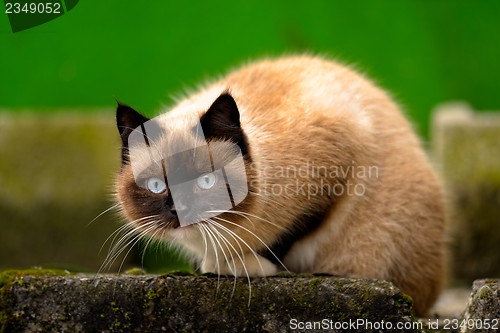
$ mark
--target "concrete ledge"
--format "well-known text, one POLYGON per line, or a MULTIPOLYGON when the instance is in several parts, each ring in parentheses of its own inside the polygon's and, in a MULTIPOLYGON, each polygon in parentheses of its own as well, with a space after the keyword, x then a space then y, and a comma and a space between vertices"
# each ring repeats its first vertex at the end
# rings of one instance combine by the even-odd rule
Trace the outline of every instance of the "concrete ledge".
POLYGON ((474 281, 472 294, 469 300, 468 305, 463 317, 463 326, 460 332, 465 333, 473 332, 477 333, 488 332, 495 332, 500 331, 500 279, 491 279, 487 280, 480 280, 474 281))
MULTIPOLYGON (((95 223, 89 224, 94 218, 111 206, 110 189, 114 176, 120 165, 119 140, 112 110, 71 110, 65 109, 46 114, 34 114, 26 110, 20 112, 0 110, 0 219, 2 227, 0 246, 0 269, 40 265, 77 268, 86 271, 97 271, 104 260, 98 257, 99 249, 105 240, 118 226, 118 219, 112 212, 100 217, 95 223)), ((112 269, 117 270, 116 264, 112 269)))
POLYGON ((500 112, 477 112, 465 103, 454 102, 438 106, 434 112, 433 119, 433 139, 434 149, 443 174, 447 181, 458 187, 460 184, 460 189, 469 187, 474 189, 486 182, 490 183, 494 186, 500 186, 500 112))
MULTIPOLYGON (((411 309, 411 299, 403 294, 389 282, 360 279, 349 279, 321 276, 298 276, 290 277, 280 276, 251 280, 251 295, 247 279, 219 278, 215 276, 135 275, 67 275, 47 276, 42 272, 38 275, 12 275, 4 281, 1 290, 0 312, 1 332, 231 332, 284 332, 293 331, 293 319, 301 323, 326 320, 330 323, 370 322, 374 325, 393 325, 391 330, 347 326, 334 331, 339 332, 421 332, 417 329, 395 329, 397 323, 415 324, 411 309)), ((307 330, 312 332, 321 330, 307 330)))
POLYGON ((453 256, 451 271, 452 275, 451 282, 455 284, 469 286, 477 279, 500 276, 500 253, 497 248, 500 243, 499 214, 500 208, 500 112, 476 112, 465 103, 450 103, 439 106, 434 113, 433 134, 434 149, 438 165, 447 188, 452 213, 450 217, 450 231, 452 242, 451 252, 453 256))

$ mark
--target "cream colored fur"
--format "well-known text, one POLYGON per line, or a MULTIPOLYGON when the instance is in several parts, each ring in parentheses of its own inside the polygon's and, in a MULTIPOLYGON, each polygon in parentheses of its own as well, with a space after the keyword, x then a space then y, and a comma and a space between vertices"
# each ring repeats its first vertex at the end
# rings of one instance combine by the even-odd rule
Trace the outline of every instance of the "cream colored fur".
MULTIPOLYGON (((443 285, 445 211, 441 187, 410 125, 388 95, 365 78, 346 67, 322 58, 306 56, 293 56, 261 61, 244 67, 182 101, 169 112, 161 115, 161 122, 171 128, 181 128, 182 119, 188 115, 202 115, 222 92, 229 91, 237 103, 241 116, 241 125, 248 139, 255 172, 249 178, 256 184, 292 189, 302 185, 329 186, 348 183, 364 190, 363 195, 313 196, 303 193, 274 195, 263 190, 250 193, 253 198, 252 208, 243 216, 237 214, 229 221, 216 220, 222 239, 197 226, 178 228, 162 234, 164 238, 180 245, 199 263, 202 271, 236 275, 264 276, 273 274, 283 268, 252 252, 274 243, 281 232, 291 227, 294 219, 310 207, 331 207, 327 216, 317 229, 294 244, 283 260, 284 267, 293 272, 326 273, 344 276, 384 279, 390 281, 414 298, 416 313, 424 314, 434 302, 443 285), (281 168, 309 169, 310 162, 343 170, 354 167, 358 170, 374 167, 378 173, 367 176, 313 177, 277 177, 275 172, 281 168), (271 170, 263 176, 261 170, 271 170)), ((127 195, 123 183, 132 181, 129 167, 118 178, 118 196, 125 203, 127 195)), ((124 205, 129 218, 139 218, 138 209, 124 205)), ((194 140, 170 129, 169 135, 177 135, 184 140, 194 140)), ((221 144, 219 154, 225 149, 221 144)))

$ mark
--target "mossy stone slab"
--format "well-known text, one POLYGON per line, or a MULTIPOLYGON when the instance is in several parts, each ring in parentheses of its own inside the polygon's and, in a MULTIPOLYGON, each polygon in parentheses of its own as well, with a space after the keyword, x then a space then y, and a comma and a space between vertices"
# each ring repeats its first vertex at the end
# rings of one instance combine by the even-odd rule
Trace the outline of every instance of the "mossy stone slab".
MULTIPOLYGON (((20 274, 3 285, 0 313, 3 332, 288 332, 301 323, 347 323, 351 322, 394 325, 390 332, 419 332, 418 328, 395 330, 397 323, 403 323, 409 326, 415 325, 411 309, 411 299, 388 282, 374 280, 337 278, 328 276, 281 276, 251 279, 250 285, 245 278, 234 279, 209 275, 198 276, 184 275, 124 275, 120 276, 97 275, 34 276, 20 274)), ((384 332, 379 328, 347 325, 333 331, 340 332, 384 332)), ((307 332, 318 332, 323 330, 317 329, 307 332)))
POLYGON ((500 279, 484 279, 480 280, 474 281, 472 294, 469 300, 468 307, 461 321, 462 327, 460 331, 462 333, 466 333, 473 332, 478 333, 495 332, 500 331, 500 279))

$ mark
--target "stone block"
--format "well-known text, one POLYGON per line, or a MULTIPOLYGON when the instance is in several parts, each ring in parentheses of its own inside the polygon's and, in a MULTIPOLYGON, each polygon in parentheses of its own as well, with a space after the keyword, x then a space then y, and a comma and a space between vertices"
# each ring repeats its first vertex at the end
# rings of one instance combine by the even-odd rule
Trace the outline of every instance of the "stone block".
POLYGON ((498 249, 500 242, 500 114, 492 112, 475 112, 467 105, 460 102, 439 106, 434 114, 433 131, 433 142, 436 161, 447 188, 451 212, 449 224, 452 248, 451 273, 451 283, 469 286, 474 279, 500 276, 500 253, 498 249))
POLYGON ((480 280, 474 281, 472 294, 469 300, 468 306, 460 323, 460 332, 463 333, 483 333, 500 331, 500 279, 491 279, 487 280, 480 280))
POLYGON ((285 332, 294 331, 321 332, 325 331, 346 332, 421 332, 422 324, 416 321, 411 312, 411 299, 402 293, 389 282, 365 279, 350 279, 325 276, 279 276, 252 279, 250 283, 244 278, 237 279, 213 276, 145 275, 68 275, 41 271, 24 273, 6 272, 0 275, 0 323, 4 332, 285 332))
POLYGON ((110 195, 115 173, 120 166, 119 155, 119 141, 112 110, 74 110, 54 111, 41 115, 26 111, 19 112, 0 110, 0 177, 0 221, 1 229, 0 252, 0 268, 25 267, 36 265, 45 265, 91 271, 97 270, 103 261, 107 249, 99 256, 99 250, 106 239, 119 225, 117 216, 111 212, 104 215, 89 225, 94 218, 113 204, 110 195))

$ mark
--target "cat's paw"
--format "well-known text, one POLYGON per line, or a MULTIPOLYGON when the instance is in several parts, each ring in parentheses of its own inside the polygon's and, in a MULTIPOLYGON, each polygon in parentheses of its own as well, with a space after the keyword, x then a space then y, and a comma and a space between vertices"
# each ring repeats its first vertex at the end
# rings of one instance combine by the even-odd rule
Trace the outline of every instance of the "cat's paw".
POLYGON ((264 257, 257 255, 249 254, 245 254, 245 256, 237 257, 227 262, 212 262, 206 261, 202 263, 201 268, 202 273, 212 273, 226 275, 230 275, 238 277, 262 277, 276 274, 278 270, 276 266, 264 257))
POLYGON ((239 277, 243 276, 258 277, 262 277, 276 274, 278 271, 277 267, 267 259, 259 255, 247 254, 243 263, 238 258, 233 261, 233 263, 227 263, 233 270, 236 266, 236 274, 231 274, 239 277))

